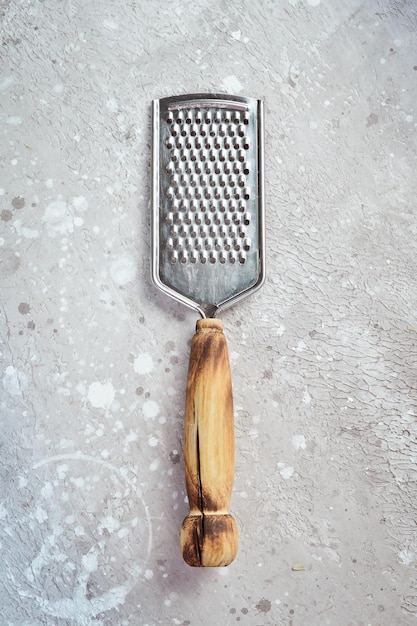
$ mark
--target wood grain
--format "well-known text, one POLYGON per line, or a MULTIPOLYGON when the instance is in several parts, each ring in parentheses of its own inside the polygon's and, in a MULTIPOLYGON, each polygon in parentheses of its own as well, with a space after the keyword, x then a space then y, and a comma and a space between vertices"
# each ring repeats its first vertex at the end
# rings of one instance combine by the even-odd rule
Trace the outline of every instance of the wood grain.
POLYGON ((203 319, 197 322, 196 331, 192 342, 187 384, 184 439, 185 478, 191 513, 183 522, 181 533, 181 546, 184 559, 191 566, 227 566, 235 557, 238 545, 238 533, 236 524, 229 511, 234 475, 234 425, 231 374, 226 340, 221 320, 203 319))

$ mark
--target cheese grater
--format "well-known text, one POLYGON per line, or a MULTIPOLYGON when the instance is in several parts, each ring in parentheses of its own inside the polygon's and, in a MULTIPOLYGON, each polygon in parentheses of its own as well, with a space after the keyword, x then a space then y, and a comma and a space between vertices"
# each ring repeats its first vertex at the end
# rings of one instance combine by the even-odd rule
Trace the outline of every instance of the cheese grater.
POLYGON ((228 351, 222 323, 215 316, 262 286, 265 277, 263 170, 263 106, 261 100, 221 94, 189 94, 153 100, 153 174, 152 277, 154 284, 164 292, 200 313, 191 347, 187 384, 184 435, 185 478, 190 510, 182 525, 180 541, 184 560, 191 566, 227 566, 235 557, 238 542, 236 522, 229 512, 234 470, 233 401, 228 351))

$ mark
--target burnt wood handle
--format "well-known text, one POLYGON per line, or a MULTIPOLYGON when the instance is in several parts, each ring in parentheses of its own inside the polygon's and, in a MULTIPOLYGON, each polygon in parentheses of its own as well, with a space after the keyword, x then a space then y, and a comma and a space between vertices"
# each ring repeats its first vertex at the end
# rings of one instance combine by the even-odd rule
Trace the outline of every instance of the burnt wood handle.
POLYGON ((184 560, 191 566, 226 566, 234 559, 238 548, 238 534, 236 522, 229 512, 234 476, 234 424, 231 374, 226 340, 221 321, 214 319, 202 319, 197 322, 195 334, 192 341, 187 384, 184 439, 185 478, 190 510, 182 525, 180 541, 184 560))

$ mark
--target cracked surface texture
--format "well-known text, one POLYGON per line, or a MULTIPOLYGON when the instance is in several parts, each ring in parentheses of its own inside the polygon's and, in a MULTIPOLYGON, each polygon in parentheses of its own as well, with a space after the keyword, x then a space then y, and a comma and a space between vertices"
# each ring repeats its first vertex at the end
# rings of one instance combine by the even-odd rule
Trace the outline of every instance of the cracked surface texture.
POLYGON ((409 626, 417 621, 417 399, 417 279, 417 141, 417 6, 413 0, 307 0, 211 1, 7 0, 0 3, 1 28, 0 113, 2 135, 0 197, 1 370, 0 375, 0 605, 4 626, 211 626, 215 624, 261 626, 409 626), (264 99, 267 226, 267 280, 262 290, 222 314, 231 360, 235 403, 236 467, 232 509, 241 533, 238 557, 227 569, 194 569, 181 560, 178 531, 188 510, 183 473, 182 432, 188 355, 197 315, 154 289, 150 280, 150 189, 151 99, 196 92, 227 93, 264 99))

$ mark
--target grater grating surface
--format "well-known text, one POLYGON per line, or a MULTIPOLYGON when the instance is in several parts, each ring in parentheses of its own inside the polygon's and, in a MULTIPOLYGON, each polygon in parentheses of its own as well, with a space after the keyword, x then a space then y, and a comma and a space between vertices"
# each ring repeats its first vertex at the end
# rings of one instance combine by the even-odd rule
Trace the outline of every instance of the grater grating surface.
POLYGON ((261 286, 264 278, 264 256, 262 132, 262 102, 256 99, 210 94, 193 94, 154 100, 153 107, 153 280, 159 288, 191 307, 195 308, 204 316, 214 316, 217 312, 261 286))

